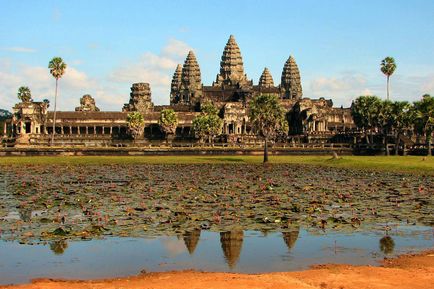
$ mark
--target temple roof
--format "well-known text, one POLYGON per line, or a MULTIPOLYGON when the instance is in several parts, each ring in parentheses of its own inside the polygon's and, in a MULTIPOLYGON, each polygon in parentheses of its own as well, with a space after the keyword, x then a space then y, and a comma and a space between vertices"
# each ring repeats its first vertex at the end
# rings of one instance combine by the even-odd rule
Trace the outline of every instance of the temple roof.
POLYGON ((299 70, 294 58, 291 55, 286 62, 282 71, 281 84, 282 89, 286 92, 285 98, 293 98, 298 99, 302 97, 302 90, 300 74, 299 70))
POLYGON ((272 87, 274 86, 274 82, 272 76, 267 67, 265 67, 263 72, 261 76, 260 75, 259 83, 259 87, 272 87))

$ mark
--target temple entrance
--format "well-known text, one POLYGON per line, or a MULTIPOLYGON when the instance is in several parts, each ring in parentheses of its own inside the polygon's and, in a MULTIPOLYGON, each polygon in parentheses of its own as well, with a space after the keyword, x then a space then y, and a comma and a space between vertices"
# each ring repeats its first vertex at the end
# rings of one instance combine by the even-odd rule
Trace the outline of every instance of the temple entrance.
POLYGON ((32 122, 28 121, 26 122, 25 123, 25 133, 27 134, 31 133, 31 123, 32 122))
POLYGON ((232 123, 228 125, 228 132, 229 134, 233 134, 234 132, 234 126, 232 123))

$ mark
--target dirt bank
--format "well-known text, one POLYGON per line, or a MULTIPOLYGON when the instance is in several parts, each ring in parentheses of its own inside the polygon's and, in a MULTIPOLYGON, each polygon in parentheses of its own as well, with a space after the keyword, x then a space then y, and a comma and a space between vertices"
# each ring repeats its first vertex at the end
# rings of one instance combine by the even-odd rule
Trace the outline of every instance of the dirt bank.
POLYGON ((151 273, 125 278, 85 281, 68 281, 41 279, 35 280, 30 284, 26 284, 15 286, 0 286, 0 288, 45 289, 67 288, 74 289, 79 288, 106 289, 115 288, 134 289, 139 288, 144 289, 148 288, 159 289, 173 288, 182 289, 209 288, 207 289, 222 288, 240 289, 249 288, 295 288, 299 289, 314 288, 358 289, 363 288, 433 288, 434 280, 434 250, 417 255, 405 255, 395 259, 384 260, 382 267, 338 265, 321 265, 305 271, 261 274, 250 275, 246 274, 214 273, 207 273, 191 271, 156 273, 151 273))

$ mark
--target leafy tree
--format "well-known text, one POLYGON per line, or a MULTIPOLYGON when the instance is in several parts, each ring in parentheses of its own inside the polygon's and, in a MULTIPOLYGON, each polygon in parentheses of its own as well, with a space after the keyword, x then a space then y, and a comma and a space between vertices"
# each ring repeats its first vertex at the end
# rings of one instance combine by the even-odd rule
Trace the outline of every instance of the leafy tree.
POLYGON ((264 138, 265 143, 264 146, 264 163, 268 162, 268 142, 274 138, 280 133, 288 130, 288 125, 284 108, 281 105, 277 97, 273 95, 263 94, 253 98, 249 104, 249 116, 252 126, 257 134, 264 138))
POLYGON ((132 112, 127 115, 127 117, 128 129, 130 133, 134 140, 143 135, 144 131, 144 128, 145 124, 143 115, 139 112, 132 112))
POLYGON ((3 109, 0 109, 0 120, 4 120, 8 119, 12 117, 12 113, 7 110, 3 109))
POLYGON ((378 117, 381 106, 381 100, 376 96, 359 96, 352 104, 351 109, 351 113, 354 121, 357 127, 366 133, 366 137, 367 143, 373 143, 373 138, 372 133, 379 125, 379 121, 378 117), (368 132, 371 137, 371 140, 368 136, 368 132))
POLYGON ((388 136, 392 129, 392 125, 393 125, 391 121, 392 117, 392 102, 388 100, 385 100, 380 102, 378 112, 376 123, 383 136, 383 141, 385 152, 387 156, 389 155, 388 142, 388 136))
POLYGON ((165 109, 161 111, 159 120, 159 124, 161 129, 166 135, 166 141, 168 136, 168 135, 172 135, 175 134, 178 123, 178 119, 177 115, 173 109, 165 109))
POLYGON ((395 71, 397 66, 393 57, 387 57, 381 61, 381 65, 380 68, 383 74, 385 74, 387 78, 387 98, 389 101, 389 91, 390 77, 394 72, 395 71))
POLYGON ((415 124, 416 129, 419 134, 425 135, 427 147, 428 147, 428 155, 431 156, 432 154, 432 150, 431 146, 432 136, 434 129, 434 97, 427 94, 425 94, 422 99, 422 100, 414 102, 415 115, 416 121, 416 126, 415 124))
POLYGON ((415 117, 411 104, 405 101, 396 101, 391 103, 391 107, 390 122, 393 129, 395 133, 395 155, 398 155, 399 144, 401 136, 405 130, 409 129, 413 125, 415 117))
POLYGON ((223 124, 223 120, 218 116, 218 110, 213 104, 209 102, 205 102, 201 107, 201 113, 193 119, 192 125, 194 133, 199 139, 202 144, 206 136, 211 144, 215 136, 219 135, 221 132, 223 124))
POLYGON ((67 66, 62 59, 62 58, 58 57, 54 57, 49 63, 48 67, 50 70, 51 75, 56 79, 55 94, 54 108, 53 123, 53 129, 51 141, 52 145, 54 142, 55 127, 56 121, 57 98, 58 94, 58 81, 64 74, 67 66))
POLYGON ((22 102, 30 102, 32 101, 31 92, 29 88, 30 87, 24 86, 20 86, 22 87, 19 87, 17 95, 18 99, 22 102))

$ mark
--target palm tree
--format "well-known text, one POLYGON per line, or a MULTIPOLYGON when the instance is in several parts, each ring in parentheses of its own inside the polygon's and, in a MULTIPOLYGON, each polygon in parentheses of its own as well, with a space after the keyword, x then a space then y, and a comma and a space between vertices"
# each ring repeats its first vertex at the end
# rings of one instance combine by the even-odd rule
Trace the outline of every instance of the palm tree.
POLYGON ((49 63, 48 67, 50 70, 51 75, 56 79, 55 96, 54 106, 53 125, 53 129, 52 133, 51 144, 55 143, 54 142, 55 127, 56 119, 57 100, 58 90, 58 80, 62 77, 65 72, 67 66, 62 59, 62 58, 58 57, 54 57, 49 63))
POLYGON ((253 127, 258 135, 262 136, 265 142, 264 147, 264 163, 268 162, 268 141, 275 137, 281 132, 286 132, 289 130, 285 112, 278 99, 275 95, 262 94, 254 97, 250 103, 249 117, 253 127))
POLYGON ((24 86, 20 86, 22 87, 19 87, 17 95, 18 99, 22 102, 31 102, 32 100, 31 96, 31 92, 29 88, 30 87, 24 86))
POLYGON ((395 71, 397 66, 393 57, 387 57, 381 61, 381 69, 382 73, 386 75, 387 79, 387 98, 389 101, 389 87, 390 77, 394 72, 395 71))

